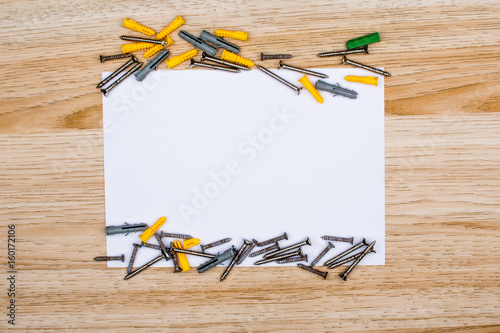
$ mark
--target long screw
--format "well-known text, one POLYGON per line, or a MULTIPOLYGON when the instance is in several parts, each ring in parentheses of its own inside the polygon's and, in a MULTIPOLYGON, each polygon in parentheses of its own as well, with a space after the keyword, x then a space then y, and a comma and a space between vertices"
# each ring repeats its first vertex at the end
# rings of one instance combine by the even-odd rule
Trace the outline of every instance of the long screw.
POLYGON ((246 247, 250 245, 250 243, 248 240, 244 239, 244 243, 243 244, 240 248, 238 252, 233 258, 228 266, 222 275, 220 279, 221 282, 225 279, 236 263, 236 262, 239 258, 246 248, 246 247))
POLYGON ((352 271, 366 255, 367 254, 372 250, 376 242, 377 241, 373 241, 361 254, 351 265, 343 274, 339 274, 339 275, 345 282, 347 277, 352 271))
POLYGON ((230 62, 220 59, 213 57, 203 52, 200 59, 201 62, 206 61, 204 60, 209 61, 223 65, 230 67, 248 71, 251 69, 245 66, 230 62))
POLYGON ((324 263, 324 266, 328 266, 330 265, 339 259, 351 253, 364 246, 367 246, 368 244, 364 238, 362 241, 362 242, 359 243, 341 253, 330 259, 324 263))
POLYGON ((168 238, 185 239, 190 239, 194 237, 192 236, 187 234, 171 233, 167 233, 162 231, 160 232, 160 236, 161 238, 165 237, 168 238))
POLYGON ((307 262, 308 261, 307 254, 305 255, 293 257, 290 257, 286 259, 276 261, 277 264, 293 263, 296 262, 303 261, 307 262))
POLYGON ((267 252, 274 250, 278 250, 280 249, 279 244, 276 240, 275 244, 257 251, 252 253, 248 256, 253 257, 254 257, 267 252))
POLYGON ((289 59, 294 57, 293 55, 289 54, 265 54, 261 52, 261 61, 262 61, 270 59, 289 59))
POLYGON ((347 50, 337 51, 329 52, 325 52, 317 54, 317 56, 322 57, 338 56, 343 55, 360 53, 364 53, 368 54, 369 53, 368 49, 368 45, 365 45, 365 46, 353 49, 347 50))
POLYGON ((346 64, 346 63, 354 66, 359 67, 364 69, 381 75, 388 76, 388 77, 392 75, 388 72, 383 70, 359 63, 348 59, 344 56, 341 62, 342 65, 346 64))
POLYGON ((189 68, 197 67, 210 68, 208 69, 220 70, 228 72, 236 73, 240 73, 240 70, 232 67, 228 67, 215 65, 205 63, 197 62, 192 59, 191 59, 189 68))
POLYGON ((330 236, 324 235, 326 236, 322 236, 321 238, 328 241, 346 242, 347 242, 351 244, 352 246, 354 237, 347 238, 334 236, 330 236))
MULTIPOLYGON (((129 279, 141 272, 147 268, 158 262, 164 258, 164 256, 165 255, 161 254, 160 255, 149 262, 140 267, 134 271, 125 276, 124 280, 128 280, 129 279)), ((167 257, 166 259, 168 260, 167 257)))
POLYGON ((289 82, 277 75, 272 72, 266 68, 262 66, 258 65, 256 65, 258 69, 277 80, 287 86, 293 90, 298 94, 300 94, 302 87, 298 87, 289 82))
POLYGON ((330 242, 329 242, 327 246, 312 262, 310 265, 310 267, 314 267, 327 253, 330 249, 335 248, 334 244, 330 242))
POLYGON ((286 69, 305 74, 318 77, 324 78, 328 78, 328 75, 317 72, 310 70, 285 64, 284 64, 282 60, 281 62, 280 60, 278 69, 286 69))
POLYGON ((110 91, 124 80, 136 72, 141 67, 143 63, 139 62, 133 67, 125 73, 125 74, 115 81, 109 86, 107 88, 101 89, 101 91, 105 97, 106 96, 109 92, 110 91))
POLYGON ((161 40, 146 38, 130 36, 120 36, 120 39, 127 41, 136 42, 144 42, 149 43, 163 45, 161 46, 165 47, 167 46, 167 42, 166 39, 159 39, 161 40))
POLYGON ((127 54, 119 54, 107 56, 100 55, 100 62, 102 63, 109 60, 113 60, 126 58, 133 57, 133 54, 129 53, 125 53, 127 54))
POLYGON ((215 258, 216 256, 216 255, 200 252, 191 250, 183 249, 172 247, 171 251, 175 252, 192 255, 201 257, 210 258, 215 258))
POLYGON ((142 246, 142 244, 138 244, 134 243, 133 246, 134 247, 130 258, 129 263, 127 267, 127 274, 130 274, 133 268, 133 266, 138 249, 142 246))
POLYGON ((248 246, 246 247, 245 251, 244 251, 236 262, 236 265, 240 265, 248 256, 250 253, 254 248, 257 244, 257 241, 254 239, 252 243, 248 246))
POLYGON ((281 249, 280 250, 265 254, 263 257, 266 258, 274 257, 293 249, 298 248, 305 245, 311 245, 311 240, 310 242, 309 236, 307 239, 303 241, 289 246, 281 249))
POLYGON ((133 57, 132 55, 132 59, 131 59, 124 64, 113 72, 107 77, 99 83, 97 84, 96 88, 100 88, 107 84, 110 81, 117 76, 126 68, 132 64, 138 62, 134 55, 133 57))
POLYGON ((92 260, 99 261, 119 261, 124 262, 124 254, 120 255, 122 256, 104 256, 96 257, 92 260))
POLYGON ((202 252, 205 252, 205 250, 211 248, 222 245, 231 241, 231 238, 225 238, 208 244, 206 245, 200 245, 202 252))
POLYGON ((326 279, 328 272, 323 272, 313 268, 314 267, 308 266, 300 263, 296 265, 298 266, 298 267, 313 273, 323 277, 323 279, 326 279))
POLYGON ((297 251, 286 253, 273 257, 260 260, 254 263, 254 265, 260 265, 274 261, 277 261, 292 257, 297 256, 302 256, 303 254, 301 249, 300 247, 297 251))
MULTIPOLYGON (((354 260, 361 256, 362 252, 348 257, 344 259, 337 261, 333 263, 328 266, 328 269, 332 269, 340 266, 346 263, 354 260)), ((371 252, 375 253, 375 250, 371 249, 373 250, 369 252, 371 253, 371 252)))
POLYGON ((288 237, 286 232, 284 232, 283 235, 275 237, 259 243, 257 245, 258 247, 262 247, 270 244, 273 243, 277 242, 284 239, 287 240, 288 240, 288 237))

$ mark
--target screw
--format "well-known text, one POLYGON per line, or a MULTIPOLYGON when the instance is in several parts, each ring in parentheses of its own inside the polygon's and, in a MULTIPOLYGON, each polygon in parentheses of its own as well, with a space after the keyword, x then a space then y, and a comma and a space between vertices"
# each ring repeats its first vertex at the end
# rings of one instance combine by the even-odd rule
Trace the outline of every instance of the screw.
POLYGON ((130 274, 133 268, 133 264, 135 260, 136 255, 138 250, 142 245, 143 244, 139 244, 133 243, 133 247, 134 247, 130 258, 129 263, 127 267, 127 274, 130 274))
POLYGON ((239 73, 240 71, 239 69, 221 66, 204 63, 194 61, 192 58, 190 64, 190 68, 196 67, 200 67, 212 69, 225 71, 235 73, 239 73))
POLYGON ((245 250, 240 257, 236 262, 236 265, 240 265, 246 258, 254 248, 257 244, 257 242, 254 238, 253 241, 249 246, 247 246, 245 250))
POLYGON ((322 57, 326 57, 343 55, 359 53, 364 53, 368 54, 369 53, 368 49, 368 45, 365 45, 365 46, 348 50, 337 51, 329 52, 325 52, 317 54, 317 56, 322 57))
POLYGON ((266 240, 266 241, 258 243, 257 246, 262 247, 270 244, 275 242, 277 243, 278 241, 283 240, 283 239, 288 240, 288 237, 285 231, 284 234, 280 236, 266 240))
POLYGON ((307 266, 303 264, 299 263, 297 266, 303 269, 318 275, 323 277, 323 279, 326 279, 328 272, 323 272, 313 268, 314 267, 307 266))
POLYGON ((100 90, 106 97, 109 92, 110 91, 124 80, 137 71, 142 65, 143 64, 139 62, 129 70, 122 76, 119 78, 106 88, 100 90))
POLYGON ((251 254, 250 253, 250 257, 254 257, 267 252, 274 250, 279 250, 280 248, 278 243, 276 240, 275 244, 257 251, 251 254))
POLYGON ((214 62, 219 64, 224 65, 242 70, 246 70, 247 71, 251 69, 245 66, 230 62, 220 59, 213 57, 203 52, 200 59, 201 62, 205 61, 205 60, 214 62))
POLYGON ((189 239, 194 238, 190 235, 185 234, 171 233, 167 233, 162 231, 160 232, 160 236, 161 238, 165 237, 168 238, 185 239, 189 239))
MULTIPOLYGON (((358 258, 363 253, 360 253, 356 254, 341 260, 333 263, 328 266, 328 269, 332 269, 342 265, 346 263, 354 260, 358 258)), ((376 253, 375 250, 369 251, 375 253, 376 253)))
POLYGON ((302 88, 303 87, 298 87, 289 82, 277 75, 272 72, 266 68, 262 66, 256 65, 258 69, 262 71, 268 75, 272 77, 292 89, 299 95, 302 88))
MULTIPOLYGON (((149 262, 140 267, 134 271, 125 276, 124 280, 127 280, 141 272, 147 268, 158 262, 165 257, 164 256, 162 253, 161 255, 160 255, 149 262)), ((166 258, 165 258, 165 259, 169 260, 166 258)))
POLYGON ((169 255, 167 254, 167 250, 161 238, 160 234, 159 234, 155 232, 154 235, 157 241, 158 242, 162 253, 165 257, 166 259, 169 255))
POLYGON ((286 69, 301 73, 313 76, 324 78, 328 78, 328 75, 323 74, 318 72, 297 67, 285 64, 280 60, 278 69, 286 69))
POLYGON ((289 59, 294 57, 293 55, 289 54, 265 54, 261 52, 261 61, 262 61, 270 59, 289 59))
POLYGON ((294 257, 289 257, 289 258, 277 261, 275 262, 279 264, 291 263, 301 261, 308 261, 307 254, 306 255, 294 257))
POLYGON ((253 264, 255 265, 260 265, 274 261, 282 260, 288 258, 296 256, 302 256, 303 254, 301 249, 299 248, 298 250, 294 252, 284 253, 280 255, 269 258, 266 258, 258 261, 253 264))
POLYGON ((378 69, 373 67, 362 64, 348 59, 344 56, 341 62, 342 65, 346 64, 345 63, 362 68, 369 71, 382 75, 387 76, 391 76, 391 74, 383 70, 378 69))
POLYGON ((264 258, 268 258, 276 256, 286 252, 293 249, 306 245, 311 245, 311 240, 310 242, 309 236, 307 239, 299 243, 294 244, 289 246, 285 248, 280 249, 280 250, 265 254, 264 257, 264 258))
POLYGON ((161 251, 161 247, 158 245, 147 243, 143 243, 141 244, 145 247, 154 249, 159 250, 161 251))
POLYGON ((324 263, 324 266, 328 266, 339 259, 355 251, 363 246, 367 246, 368 244, 364 238, 362 241, 362 242, 359 243, 341 253, 330 259, 324 263))
POLYGON ((322 236, 321 238, 328 241, 349 242, 352 246, 354 237, 347 238, 334 236, 322 236))
POLYGON ((373 248, 376 242, 377 241, 373 241, 361 254, 351 265, 343 274, 339 274, 339 275, 345 282, 347 277, 350 273, 359 263, 373 248))
POLYGON ((244 243, 243 244, 236 255, 235 255, 230 263, 222 275, 220 279, 221 282, 225 279, 234 266, 236 262, 239 258, 246 248, 248 246, 251 244, 248 240, 244 239, 244 243))
POLYGON ((138 60, 134 57, 136 56, 132 56, 132 58, 116 70, 103 80, 96 86, 96 88, 100 88, 107 84, 110 81, 117 76, 126 68, 134 63, 138 62, 138 60))
POLYGON ((190 250, 177 248, 173 247, 171 251, 181 253, 188 254, 203 257, 210 258, 214 258, 217 256, 215 255, 206 253, 190 250))
POLYGON ((125 54, 121 54, 106 56, 100 55, 100 62, 102 63, 109 60, 124 59, 122 58, 134 57, 133 54, 129 53, 125 54))
POLYGON ((105 256, 95 257, 94 260, 97 261, 120 261, 124 262, 124 254, 120 255, 122 256, 105 256))
POLYGON ((232 238, 225 238, 208 244, 206 245, 200 245, 201 248, 204 253, 206 251, 204 250, 211 248, 222 245, 223 244, 227 243, 232 240, 230 239, 232 238))
POLYGON ((327 246, 313 261, 310 265, 310 267, 314 267, 326 254, 330 249, 335 248, 334 244, 330 242, 329 242, 327 246))
POLYGON ((167 47, 167 40, 165 39, 159 39, 161 40, 146 38, 130 36, 120 36, 120 39, 127 41, 136 42, 142 42, 156 44, 162 45, 163 47, 167 47))
POLYGON ((174 273, 182 272, 182 269, 180 265, 179 258, 177 254, 178 253, 173 250, 174 249, 174 245, 172 241, 170 244, 171 254, 173 260, 174 266, 174 273))

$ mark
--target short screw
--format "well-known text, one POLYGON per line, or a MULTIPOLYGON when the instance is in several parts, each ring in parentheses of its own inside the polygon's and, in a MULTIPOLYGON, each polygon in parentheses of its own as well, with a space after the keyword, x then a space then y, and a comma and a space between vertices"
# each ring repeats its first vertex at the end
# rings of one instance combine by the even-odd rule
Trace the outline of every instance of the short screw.
POLYGON ((124 258, 124 254, 120 255, 122 256, 105 256, 95 257, 94 260, 97 261, 119 261, 124 262, 125 256, 124 258))
POLYGON ((262 66, 256 65, 258 69, 277 80, 283 84, 287 86, 298 94, 300 94, 302 87, 298 87, 289 82, 277 75, 272 72, 266 68, 262 66))
POLYGON ((289 54, 265 54, 261 52, 261 61, 262 61, 270 59, 289 59, 294 57, 293 55, 289 54))
POLYGON ((200 245, 202 252, 205 252, 205 250, 211 248, 222 245, 231 241, 231 238, 225 238, 208 244, 206 245, 200 245))
POLYGON ((193 236, 186 234, 172 233, 168 233, 161 231, 160 233, 160 237, 163 238, 163 237, 168 238, 185 239, 189 239, 193 238, 193 236))
POLYGON ((191 60, 189 68, 198 67, 208 68, 210 69, 226 71, 226 72, 239 73, 240 71, 241 70, 231 67, 227 67, 209 64, 205 63, 197 62, 192 59, 191 60))
POLYGON ((317 56, 322 57, 338 56, 343 55, 360 53, 364 53, 368 54, 369 53, 368 49, 368 45, 365 45, 365 46, 348 50, 337 51, 329 52, 325 52, 317 54, 317 56))
POLYGON ((130 36, 120 36, 120 39, 127 41, 136 42, 142 42, 156 44, 162 45, 163 47, 167 47, 168 45, 167 46, 168 43, 166 39, 161 39, 161 40, 146 38, 130 36))
POLYGON ((293 257, 289 257, 289 258, 277 261, 275 262, 278 264, 292 263, 296 262, 303 261, 307 262, 308 260, 307 253, 306 255, 293 257))
POLYGON ((137 253, 139 248, 143 245, 141 244, 133 243, 133 250, 130 258, 129 263, 127 267, 127 274, 130 274, 133 268, 133 266, 135 259, 137 253))
POLYGON ((372 72, 382 75, 387 76, 391 76, 391 74, 383 70, 378 69, 373 67, 362 64, 348 59, 344 56, 341 62, 342 65, 346 64, 346 63, 354 66, 359 67, 372 72))
POLYGON ((233 258, 228 266, 222 275, 220 279, 221 282, 225 279, 236 263, 236 262, 239 258, 246 248, 248 246, 251 244, 248 240, 244 239, 244 242, 237 253, 233 258))
POLYGON ((279 244, 276 240, 275 244, 257 251, 250 254, 250 257, 254 257, 264 253, 266 253, 273 250, 278 250, 280 249, 279 244))
POLYGON ((343 274, 339 274, 340 277, 345 281, 346 281, 347 277, 350 273, 359 263, 373 248, 376 242, 377 241, 373 241, 361 254, 351 265, 343 274))
POLYGON ((310 267, 314 267, 327 253, 330 249, 335 248, 334 244, 330 242, 329 242, 327 246, 312 262, 310 265, 310 267))
POLYGON ((286 252, 305 245, 311 245, 311 240, 310 242, 309 236, 307 239, 299 243, 297 243, 281 249, 280 250, 265 254, 263 258, 267 258, 274 257, 286 252))
POLYGON ((284 239, 287 240, 288 240, 288 237, 286 232, 284 232, 283 235, 269 239, 265 241, 261 242, 257 244, 258 247, 262 247, 270 244, 273 243, 277 242, 284 239))
POLYGON ((101 91, 105 97, 113 88, 114 88, 124 80, 136 72, 141 67, 143 63, 139 62, 129 70, 122 76, 115 81, 110 85, 107 87, 103 89, 101 89, 101 91))
POLYGON ((323 277, 323 279, 326 279, 328 272, 323 272, 306 265, 300 263, 296 265, 298 266, 298 267, 313 273, 323 277))
POLYGON ((328 241, 346 242, 350 243, 352 246, 354 237, 347 238, 334 236, 322 236, 321 238, 328 241))
POLYGON ((213 57, 203 52, 200 59, 201 62, 205 61, 209 61, 223 65, 230 67, 237 68, 237 69, 249 71, 251 69, 245 66, 230 62, 220 59, 213 57))
POLYGON ((292 257, 297 256, 302 256, 303 254, 301 249, 299 248, 298 250, 294 252, 284 253, 283 254, 268 258, 265 258, 254 263, 254 265, 260 265, 274 261, 277 261, 292 257))
POLYGON ((301 73, 308 75, 314 76, 322 78, 328 78, 328 75, 323 74, 321 73, 306 69, 289 65, 286 64, 281 61, 280 60, 278 69, 286 69, 301 73))
POLYGON ((341 253, 330 259, 324 263, 324 266, 328 266, 330 265, 339 259, 351 253, 364 246, 367 246, 368 244, 364 238, 362 241, 362 242, 359 243, 341 253))
POLYGON ((133 57, 133 54, 129 53, 125 53, 127 54, 119 54, 107 56, 100 55, 100 62, 102 63, 109 60, 123 59, 124 58, 133 57))

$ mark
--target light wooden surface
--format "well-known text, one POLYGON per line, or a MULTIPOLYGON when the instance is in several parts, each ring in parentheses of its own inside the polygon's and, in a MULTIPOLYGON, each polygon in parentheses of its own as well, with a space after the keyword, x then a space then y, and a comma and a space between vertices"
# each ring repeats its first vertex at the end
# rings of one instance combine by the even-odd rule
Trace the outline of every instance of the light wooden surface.
MULTIPOLYGON (((1 249, 6 254, 7 223, 17 225, 17 313, 15 330, 24 331, 118 332, 189 331, 202 332, 327 331, 429 331, 500 332, 500 63, 500 3, 496 1, 311 1, 174 1, 72 1, 2 1, 1 27, 0 188, 1 249), (110 269, 90 259, 105 252, 102 122, 102 96, 95 88, 101 72, 117 68, 117 62, 99 64, 98 55, 120 53, 119 35, 129 33, 120 25, 126 15, 159 31, 180 13, 186 21, 185 30, 195 32, 224 28, 250 31, 250 41, 240 44, 243 55, 256 60, 259 52, 288 52, 296 55, 291 65, 323 67, 339 65, 340 58, 317 58, 318 52, 342 49, 346 40, 378 30, 383 41, 372 46, 370 56, 352 56, 356 60, 384 67, 394 75, 386 80, 386 266, 358 267, 347 283, 335 277, 336 270, 324 281, 296 268, 236 268, 224 283, 219 283, 220 268, 204 273, 172 274, 163 268, 153 269, 128 281, 123 281, 124 269, 110 269)), ((6 255, 2 255, 0 332, 13 328, 7 324, 6 255)), ((174 33, 172 51, 181 52, 191 48, 174 33)))

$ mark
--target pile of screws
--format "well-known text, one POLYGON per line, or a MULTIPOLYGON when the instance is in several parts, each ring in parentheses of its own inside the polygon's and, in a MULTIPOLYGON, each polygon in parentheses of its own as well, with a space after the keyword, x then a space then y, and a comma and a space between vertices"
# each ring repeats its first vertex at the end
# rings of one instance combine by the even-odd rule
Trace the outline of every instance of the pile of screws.
MULTIPOLYGON (((165 223, 166 218, 162 216, 153 226, 149 227, 145 223, 133 224, 126 224, 119 226, 106 226, 106 235, 126 234, 144 231, 140 236, 141 243, 132 243, 133 248, 127 268, 127 274, 124 279, 129 279, 158 262, 163 260, 167 261, 172 260, 174 267, 174 273, 184 272, 190 269, 189 264, 185 256, 189 255, 207 258, 208 260, 197 267, 198 273, 203 273, 212 268, 229 260, 229 264, 222 275, 220 281, 224 280, 235 265, 240 265, 248 257, 263 256, 253 265, 260 265, 273 262, 280 264, 300 262, 296 266, 326 279, 328 272, 324 272, 315 268, 331 249, 336 248, 332 242, 347 242, 354 246, 325 261, 322 265, 330 269, 335 268, 347 263, 352 262, 349 267, 340 277, 345 280, 351 272, 367 254, 374 252, 375 241, 368 244, 364 238, 360 243, 353 245, 354 238, 349 238, 334 236, 322 236, 328 243, 322 252, 307 266, 308 256, 303 253, 302 247, 312 245, 309 237, 301 242, 285 246, 280 246, 279 242, 289 239, 286 232, 279 236, 260 242, 254 239, 250 241, 244 238, 242 245, 237 249, 232 245, 224 251, 216 254, 205 251, 229 243, 232 238, 226 238, 201 246, 200 240, 189 235, 176 233, 169 233, 162 231, 158 233, 158 229, 165 223), (140 247, 146 247, 158 250, 160 254, 139 268, 133 270, 134 260, 140 247), (175 242, 170 242, 170 247, 166 247, 163 242, 163 238, 177 238, 175 242), (154 235, 158 245, 146 242, 154 235), (201 252, 189 249, 186 249, 200 244, 201 252), (348 257, 346 256, 358 250, 361 250, 348 257), (256 246, 262 248, 252 252, 256 246)), ((125 254, 119 256, 95 257, 94 261, 109 261, 116 260, 125 262, 125 254)))
MULTIPOLYGON (((190 60, 190 68, 197 67, 234 73, 238 73, 249 70, 254 65, 262 72, 275 79, 300 95, 302 88, 306 88, 319 103, 323 103, 323 99, 318 90, 325 91, 351 99, 356 99, 358 94, 356 91, 341 87, 339 83, 333 84, 318 79, 314 86, 306 75, 322 78, 329 78, 325 74, 294 66, 283 63, 283 59, 289 59, 294 56, 290 54, 260 54, 260 61, 275 59, 280 60, 278 69, 285 69, 305 74, 298 80, 303 86, 297 86, 274 73, 264 66, 254 64, 252 60, 239 56, 240 47, 224 39, 229 38, 245 41, 248 39, 248 33, 243 31, 215 30, 213 34, 203 29, 199 38, 183 30, 178 33, 179 37, 193 45, 194 49, 179 55, 166 59, 170 54, 168 47, 175 42, 170 37, 171 33, 185 23, 182 17, 178 16, 165 28, 157 34, 155 39, 132 36, 120 36, 122 40, 134 42, 122 45, 123 54, 107 56, 100 56, 100 62, 125 58, 132 58, 96 86, 105 96, 120 83, 133 74, 138 81, 143 81, 150 72, 158 69, 159 65, 165 60, 170 69, 185 61, 190 60), (157 55, 144 66, 132 53, 139 50, 147 49, 143 56, 146 58, 157 55), (199 62, 194 59, 199 50, 203 51, 199 62), (219 49, 224 49, 220 58, 214 57, 219 49), (114 82, 110 81, 117 78, 114 82)), ((381 41, 378 32, 350 40, 345 44, 348 50, 318 53, 319 57, 343 56, 341 63, 356 66, 380 75, 391 76, 388 72, 347 59, 346 55, 363 53, 368 54, 368 44, 381 41)), ((154 30, 125 17, 123 27, 151 36, 156 34, 154 30)), ((344 78, 348 81, 373 85, 378 85, 377 77, 349 75, 344 78)))

